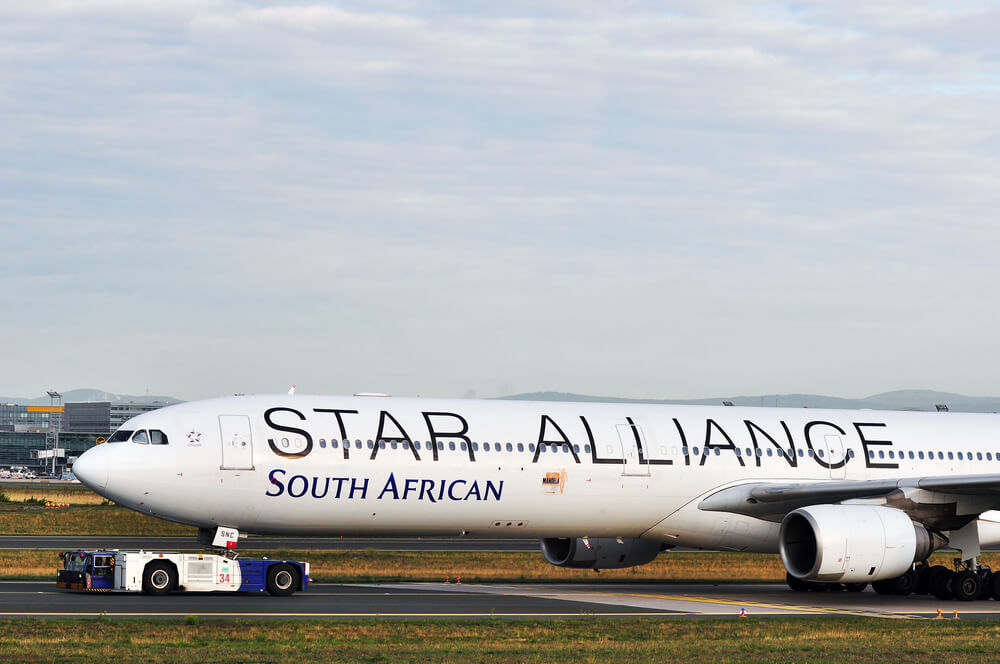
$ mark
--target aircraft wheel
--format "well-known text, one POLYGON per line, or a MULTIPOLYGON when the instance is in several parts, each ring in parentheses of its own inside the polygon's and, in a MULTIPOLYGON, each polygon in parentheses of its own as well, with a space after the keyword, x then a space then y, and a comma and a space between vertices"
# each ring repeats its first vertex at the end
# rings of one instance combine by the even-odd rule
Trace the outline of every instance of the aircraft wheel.
POLYGON ((851 592, 862 592, 867 588, 868 584, 866 583, 859 582, 857 583, 847 583, 843 584, 846 591, 851 592))
POLYGON ((989 584, 988 584, 992 597, 996 600, 1000 600, 1000 573, 992 573, 989 578, 989 584))
POLYGON ((287 596, 294 593, 298 585, 298 573, 292 565, 282 563, 271 566, 268 570, 266 584, 267 589, 270 594, 274 596, 287 596))
POLYGON ((786 583, 793 591, 802 592, 808 590, 808 582, 804 581, 793 576, 789 573, 786 573, 786 583))
POLYGON ((928 584, 930 572, 933 568, 925 564, 921 564, 915 569, 916 581, 913 592, 916 594, 923 595, 928 593, 928 584))
POLYGON ((949 600, 954 598, 952 591, 952 577, 956 576, 952 571, 943 566, 935 566, 930 573, 928 583, 928 591, 939 600, 949 600))
POLYGON ((152 561, 144 567, 142 588, 145 594, 166 594, 172 591, 175 587, 177 583, 177 575, 176 570, 172 564, 164 561, 152 561))
POLYGON ((887 579, 873 582, 872 587, 875 592, 881 595, 890 595, 895 594, 893 584, 894 579, 887 579))
POLYGON ((911 570, 898 577, 890 580, 890 584, 892 589, 893 594, 901 596, 909 595, 913 592, 916 585, 916 574, 911 570))
POLYGON ((963 601, 971 601, 978 598, 981 590, 981 582, 977 572, 970 570, 964 570, 954 575, 951 585, 952 593, 956 599, 963 601))

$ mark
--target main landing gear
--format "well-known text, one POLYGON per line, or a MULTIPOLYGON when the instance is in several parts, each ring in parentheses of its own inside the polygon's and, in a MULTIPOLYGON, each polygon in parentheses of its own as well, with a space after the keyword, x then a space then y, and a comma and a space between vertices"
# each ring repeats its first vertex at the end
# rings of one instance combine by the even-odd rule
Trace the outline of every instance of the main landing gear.
MULTIPOLYGON (((941 600, 956 599, 962 601, 993 598, 1000 601, 1000 572, 994 573, 986 566, 978 564, 975 558, 967 560, 955 558, 953 570, 943 565, 930 565, 924 560, 899 577, 873 582, 872 587, 877 594, 888 595, 930 594, 941 600)), ((790 588, 797 591, 839 591, 860 592, 868 586, 864 583, 831 583, 804 581, 787 574, 786 580, 790 588)))

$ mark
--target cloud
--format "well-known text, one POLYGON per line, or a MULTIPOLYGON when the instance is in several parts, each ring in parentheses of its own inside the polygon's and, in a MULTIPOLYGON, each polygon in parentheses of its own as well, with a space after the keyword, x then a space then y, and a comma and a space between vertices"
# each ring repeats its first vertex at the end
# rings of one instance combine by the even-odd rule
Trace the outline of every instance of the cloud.
POLYGON ((991 390, 978 365, 992 349, 991 322, 999 312, 980 291, 995 278, 1000 169, 994 123, 998 81, 993 37, 1000 13, 989 4, 927 5, 888 2, 852 8, 833 3, 755 6, 733 3, 527 3, 482 6, 416 1, 329 4, 219 1, 209 2, 43 2, 0 6, 0 150, 0 217, 9 254, 0 274, 17 327, 10 342, 38 352, 63 338, 73 339, 73 362, 7 360, 3 393, 28 393, 34 383, 96 384, 89 376, 101 371, 112 391, 174 391, 180 398, 283 386, 293 371, 319 391, 489 395, 499 384, 641 397, 808 390, 862 394, 918 384, 966 392, 991 390))

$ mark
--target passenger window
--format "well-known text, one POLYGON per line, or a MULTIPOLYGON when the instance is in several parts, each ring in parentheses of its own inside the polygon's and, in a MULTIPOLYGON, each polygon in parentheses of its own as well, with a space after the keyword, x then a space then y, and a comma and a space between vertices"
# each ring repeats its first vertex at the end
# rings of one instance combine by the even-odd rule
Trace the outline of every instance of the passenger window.
POLYGON ((518 443, 517 446, 517 450, 518 452, 522 452, 524 451, 524 447, 523 443, 518 443))
POLYGON ((954 457, 952 452, 948 452, 948 456, 947 454, 949 460, 952 460, 954 457))
POLYGON ((506 451, 508 452, 512 452, 513 450, 513 446, 511 443, 507 443, 506 446, 506 451))
POLYGON ((132 438, 132 442, 142 444, 149 444, 149 439, 146 430, 140 430, 134 434, 132 438))
POLYGON ((962 452, 958 452, 957 455, 957 459, 959 460, 963 460, 963 454, 962 452))
POLYGON ((450 451, 451 450, 454 451, 455 449, 455 443, 453 442, 449 442, 448 446, 450 451))
POLYGON ((165 433, 159 430, 150 430, 149 432, 151 444, 158 445, 164 445, 168 444, 168 439, 165 433))

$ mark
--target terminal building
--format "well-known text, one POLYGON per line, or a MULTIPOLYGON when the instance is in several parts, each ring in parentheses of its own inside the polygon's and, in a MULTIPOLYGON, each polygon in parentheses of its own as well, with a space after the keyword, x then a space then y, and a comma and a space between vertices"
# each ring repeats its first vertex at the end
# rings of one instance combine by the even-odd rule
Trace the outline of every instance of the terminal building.
POLYGON ((56 474, 68 469, 79 455, 108 436, 131 417, 169 405, 164 402, 141 403, 127 402, 81 402, 62 405, 34 406, 0 402, 0 468, 23 466, 40 473, 55 470, 56 474))

